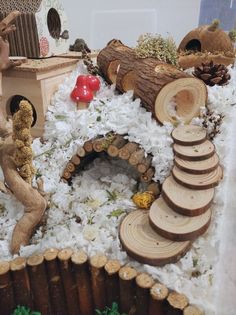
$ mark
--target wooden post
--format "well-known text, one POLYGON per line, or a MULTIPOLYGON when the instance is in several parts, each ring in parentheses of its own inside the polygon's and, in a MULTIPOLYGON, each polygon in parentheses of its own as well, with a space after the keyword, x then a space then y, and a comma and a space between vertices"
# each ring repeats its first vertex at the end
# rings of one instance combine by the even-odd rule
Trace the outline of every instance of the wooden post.
POLYGON ((115 302, 119 304, 120 297, 119 290, 119 277, 118 273, 121 267, 120 262, 117 260, 110 260, 106 263, 105 267, 106 275, 106 287, 107 305, 110 306, 111 306, 113 302, 115 302))
POLYGON ((17 257, 10 263, 10 267, 13 280, 13 284, 15 300, 16 305, 21 305, 26 306, 32 309, 33 305, 31 295, 30 285, 29 282, 29 278, 26 267, 26 259, 22 257, 17 257))
POLYGON ((130 157, 132 153, 136 151, 138 147, 138 144, 133 142, 128 142, 124 147, 119 150, 119 158, 120 158, 124 160, 129 160, 130 157))
POLYGON ((86 153, 91 153, 93 150, 93 142, 94 141, 90 140, 84 143, 84 147, 83 147, 86 153))
POLYGON ((128 141, 124 139, 123 136, 119 135, 116 135, 114 139, 114 140, 111 145, 110 144, 107 150, 108 155, 112 157, 117 157, 119 153, 119 151, 127 142, 128 141))
POLYGON ((44 256, 47 273, 48 283, 49 281, 49 287, 50 299, 52 307, 53 314, 66 314, 66 305, 64 292, 61 278, 57 259, 58 251, 57 249, 49 249, 45 251, 44 256))
POLYGON ((167 287, 159 283, 157 283, 151 288, 150 293, 149 311, 149 315, 153 315, 153 314, 157 315, 161 315, 165 314, 165 302, 169 292, 168 291, 167 287))
POLYGON ((89 268, 87 255, 82 251, 78 251, 80 252, 75 252, 71 257, 71 259, 75 273, 77 284, 77 288, 78 292, 79 300, 80 311, 81 315, 93 315, 94 313, 94 308, 92 294, 92 289, 91 285, 89 268))
POLYGON ((72 267, 71 260, 70 260, 73 253, 73 250, 69 248, 60 251, 58 254, 59 263, 61 275, 63 283, 64 289, 67 305, 67 314, 70 315, 76 315, 80 314, 79 309, 77 294, 77 287, 75 279, 73 274, 72 273, 72 267))
POLYGON ((175 292, 171 292, 168 297, 167 299, 168 303, 168 308, 167 315, 183 315, 184 308, 185 309, 188 305, 188 300, 186 296, 182 294, 175 292))
POLYGON ((153 286, 154 282, 153 278, 149 275, 145 273, 140 273, 136 278, 136 315, 148 315, 149 313, 149 292, 151 287, 153 286))
POLYGON ((10 273, 10 264, 7 262, 1 261, 0 264, 0 314, 3 315, 10 315, 16 305, 15 304, 13 291, 11 278, 10 273))
POLYGON ((135 269, 131 267, 127 266, 125 266, 120 269, 119 274, 120 295, 120 301, 121 311, 126 313, 128 314, 129 312, 135 304, 135 279, 137 275, 137 273, 135 269))
POLYGON ((32 290, 34 307, 35 309, 36 310, 42 313, 42 315, 46 315, 51 314, 50 300, 49 293, 48 283, 46 273, 44 262, 44 257, 41 255, 36 255, 28 258, 27 262, 29 274, 30 284, 32 290))
POLYGON ((203 312, 196 307, 191 305, 187 306, 184 310, 183 315, 203 315, 203 312))
POLYGON ((106 256, 102 255, 96 255, 92 257, 91 257, 90 261, 91 277, 92 282, 93 298, 96 310, 97 309, 102 310, 105 308, 106 304, 106 290, 105 273, 104 268, 107 262, 107 260, 106 256))

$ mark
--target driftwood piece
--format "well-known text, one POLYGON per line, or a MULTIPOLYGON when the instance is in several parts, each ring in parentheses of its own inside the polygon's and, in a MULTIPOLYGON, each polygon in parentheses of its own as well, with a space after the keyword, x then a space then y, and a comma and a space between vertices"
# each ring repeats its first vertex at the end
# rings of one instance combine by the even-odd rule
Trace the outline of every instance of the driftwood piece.
POLYGON ((139 315, 148 315, 149 313, 149 294, 150 288, 154 285, 154 281, 152 277, 149 275, 145 273, 140 273, 136 278, 136 314, 139 315))
POLYGON ((172 137, 175 143, 182 145, 192 145, 190 146, 197 145, 203 143, 206 139, 207 133, 206 135, 206 130, 199 126, 191 125, 185 125, 183 126, 179 126, 173 130, 172 135, 172 137))
MULTIPOLYGON (((50 299, 53 313, 58 314, 65 314, 67 310, 66 309, 66 303, 65 298, 62 281, 60 274, 57 257, 58 253, 58 249, 49 249, 44 252, 44 256, 47 273, 47 275, 49 286, 50 299)), ((20 304, 23 305, 25 304, 20 304)))
POLYGON ((120 295, 120 305, 121 311, 128 314, 135 304, 135 279, 137 275, 137 271, 133 268, 128 266, 125 266, 120 269, 119 274, 120 295))
POLYGON ((14 295, 13 291, 12 282, 10 274, 10 266, 9 262, 0 261, 0 311, 2 315, 7 315, 11 314, 14 309, 15 306, 14 295))
POLYGON ((119 151, 127 142, 128 141, 124 139, 123 136, 119 135, 116 135, 113 141, 109 146, 107 150, 108 155, 112 157, 117 157, 119 153, 119 151))
POLYGON ((90 261, 91 279, 92 285, 93 297, 95 308, 99 309, 101 310, 105 308, 106 304, 106 283, 105 272, 104 268, 107 262, 107 260, 106 256, 102 255, 96 255, 92 257, 91 257, 90 261))
POLYGON ((211 209, 208 210, 204 213, 198 216, 193 217, 189 217, 179 214, 174 211, 167 205, 162 197, 161 197, 152 204, 150 209, 149 216, 149 221, 153 229, 161 236, 174 241, 181 241, 194 240, 205 232, 209 226, 211 218, 211 209))
POLYGON ((178 292, 171 292, 168 297, 167 299, 168 303, 168 309, 167 314, 170 315, 181 315, 183 314, 183 310, 188 306, 188 299, 185 295, 177 293, 178 292))
POLYGON ((33 304, 32 301, 30 287, 29 282, 29 278, 26 267, 26 259, 22 257, 18 257, 11 261, 10 266, 13 282, 15 301, 16 305, 24 305, 32 309, 33 304))
POLYGON ((165 302, 167 297, 169 293, 167 287, 162 284, 158 283, 157 283, 151 288, 150 292, 150 296, 151 296, 150 300, 149 311, 149 315, 153 315, 153 314, 157 315, 161 315, 165 314, 165 302))
POLYGON ((172 176, 169 176, 164 182, 162 186, 162 196, 166 202, 174 211, 187 216, 196 216, 200 215, 209 209, 213 201, 214 195, 214 189, 212 188, 205 190, 195 190, 187 188, 180 184, 176 182, 172 176))
POLYGON ((215 151, 215 147, 214 147, 213 143, 208 140, 207 140, 203 143, 198 145, 190 146, 184 146, 176 144, 173 145, 173 149, 176 156, 185 160, 194 161, 198 161, 202 160, 207 159, 214 155, 215 151))
POLYGON ((62 250, 58 253, 58 257, 60 269, 60 273, 62 278, 64 289, 66 299, 67 309, 67 314, 70 315, 75 315, 79 314, 79 308, 77 296, 77 290, 76 283, 72 270, 71 257, 73 253, 72 249, 68 248, 63 250, 62 250))
POLYGON ((28 258, 27 263, 29 274, 30 284, 33 295, 33 301, 35 309, 40 312, 44 315, 48 315, 51 314, 50 297, 49 292, 49 288, 47 279, 45 266, 44 261, 44 257, 41 255, 36 255, 28 258))
POLYGON ((133 152, 137 150, 138 146, 138 144, 133 142, 129 142, 123 146, 119 151, 119 158, 120 158, 124 160, 129 160, 130 157, 133 152))
POLYGON ((106 263, 105 267, 106 277, 106 287, 107 305, 110 307, 114 301, 118 303, 119 306, 120 297, 119 288, 119 274, 118 274, 121 267, 121 265, 119 261, 117 260, 110 260, 106 263))
POLYGON ((77 252, 76 252, 71 256, 71 260, 73 265, 73 269, 75 270, 75 274, 77 285, 78 294, 79 300, 80 314, 83 315, 93 315, 94 313, 94 309, 92 293, 91 280, 90 282, 89 270, 88 257, 85 252, 81 251, 77 252))

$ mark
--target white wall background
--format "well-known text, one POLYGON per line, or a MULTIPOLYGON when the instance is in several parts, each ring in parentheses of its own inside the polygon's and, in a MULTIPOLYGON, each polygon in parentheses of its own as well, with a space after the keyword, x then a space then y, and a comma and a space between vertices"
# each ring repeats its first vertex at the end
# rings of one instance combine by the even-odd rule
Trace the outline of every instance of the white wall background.
POLYGON ((139 35, 147 32, 158 33, 166 36, 169 32, 176 41, 177 45, 186 33, 198 25, 199 14, 200 10, 200 0, 120 0, 116 1, 112 0, 96 0, 92 1, 72 0, 61 0, 69 20, 70 40, 72 42, 77 38, 84 38, 90 48, 95 49, 103 48, 108 41, 114 38, 118 38, 128 45, 134 46, 139 35))

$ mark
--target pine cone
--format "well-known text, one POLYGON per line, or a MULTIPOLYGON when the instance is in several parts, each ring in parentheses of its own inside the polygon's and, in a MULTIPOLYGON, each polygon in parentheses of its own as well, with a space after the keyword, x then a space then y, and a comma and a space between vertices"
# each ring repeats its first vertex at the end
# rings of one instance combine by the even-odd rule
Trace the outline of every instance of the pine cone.
POLYGON ((218 85, 223 86, 227 84, 230 79, 230 75, 226 66, 221 64, 214 64, 212 60, 211 62, 206 63, 202 63, 202 66, 196 67, 194 70, 193 75, 198 78, 204 81, 207 85, 211 86, 218 85))

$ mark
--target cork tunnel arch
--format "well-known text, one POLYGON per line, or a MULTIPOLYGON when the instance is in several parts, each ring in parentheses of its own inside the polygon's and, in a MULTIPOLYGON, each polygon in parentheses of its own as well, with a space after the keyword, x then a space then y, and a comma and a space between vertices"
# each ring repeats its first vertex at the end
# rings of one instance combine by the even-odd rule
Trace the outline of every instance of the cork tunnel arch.
POLYGON ((61 21, 60 16, 56 9, 54 8, 50 8, 47 15, 47 24, 50 35, 55 39, 59 39, 60 38, 61 30, 61 21))
POLYGON ((28 101, 32 107, 33 113, 33 122, 31 126, 32 127, 36 124, 37 120, 37 113, 35 108, 31 101, 24 96, 20 95, 13 95, 7 102, 6 107, 6 111, 7 115, 12 116, 19 110, 19 105, 22 100, 28 101))

